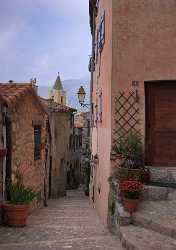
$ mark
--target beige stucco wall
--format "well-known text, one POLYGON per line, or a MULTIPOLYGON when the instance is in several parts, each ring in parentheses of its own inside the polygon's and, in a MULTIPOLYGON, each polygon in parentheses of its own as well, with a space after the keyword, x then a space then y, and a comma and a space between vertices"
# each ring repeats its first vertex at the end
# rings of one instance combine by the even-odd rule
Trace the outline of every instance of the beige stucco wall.
POLYGON ((66 195, 66 174, 68 158, 68 152, 69 138, 71 129, 70 124, 71 113, 53 112, 49 115, 50 120, 51 136, 51 146, 52 166, 51 197, 54 198, 58 198, 58 197, 66 195))
MULTIPOLYGON (((139 81, 139 97, 140 117, 141 121, 140 126, 141 131, 145 139, 145 103, 144 82, 150 80, 167 80, 176 79, 176 33, 174 28, 176 23, 176 17, 175 13, 176 9, 176 0, 154 0, 149 1, 141 0, 117 0, 119 1, 113 0, 113 56, 112 95, 112 102, 114 105, 114 97, 118 92, 120 90, 132 90, 132 81, 139 81)), ((113 125, 114 113, 113 111, 112 120, 113 125)))
MULTIPOLYGON (((107 203, 109 190, 108 179, 110 172, 110 159, 111 137, 111 80, 112 58, 112 41, 111 37, 112 29, 112 14, 111 1, 101 0, 99 8, 98 15, 96 19, 96 27, 98 28, 100 20, 105 10, 105 31, 106 35, 104 47, 100 57, 100 53, 97 62, 95 71, 93 75, 93 102, 96 106, 96 100, 99 96, 99 92, 102 91, 103 101, 103 107, 102 122, 99 121, 95 126, 92 131, 92 155, 98 154, 99 159, 99 163, 94 168, 94 184, 95 200, 94 204, 103 222, 106 224, 107 220, 107 203)), ((99 105, 99 101, 97 104, 99 105)))

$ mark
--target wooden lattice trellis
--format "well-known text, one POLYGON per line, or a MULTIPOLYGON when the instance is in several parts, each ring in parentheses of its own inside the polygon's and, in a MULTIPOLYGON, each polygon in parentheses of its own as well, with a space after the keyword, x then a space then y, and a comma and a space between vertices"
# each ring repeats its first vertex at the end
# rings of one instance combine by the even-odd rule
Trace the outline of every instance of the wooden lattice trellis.
POLYGON ((139 113, 139 106, 138 101, 136 97, 136 93, 134 92, 129 92, 127 93, 123 92, 119 92, 119 93, 117 97, 115 97, 115 106, 114 123, 114 128, 113 135, 114 133, 113 140, 115 144, 119 137, 121 137, 126 135, 131 131, 135 133, 140 135, 140 130, 139 126, 140 122, 139 113))

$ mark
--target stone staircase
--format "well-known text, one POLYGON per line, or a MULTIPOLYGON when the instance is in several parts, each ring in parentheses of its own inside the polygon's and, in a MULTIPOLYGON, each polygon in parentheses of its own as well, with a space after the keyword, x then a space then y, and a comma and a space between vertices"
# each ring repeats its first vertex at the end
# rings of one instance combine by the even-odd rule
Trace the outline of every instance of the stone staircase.
POLYGON ((120 237, 122 245, 125 249, 132 250, 176 250, 176 190, 172 188, 166 187, 146 186, 140 204, 138 211, 131 216, 127 213, 121 210, 120 233, 120 237))

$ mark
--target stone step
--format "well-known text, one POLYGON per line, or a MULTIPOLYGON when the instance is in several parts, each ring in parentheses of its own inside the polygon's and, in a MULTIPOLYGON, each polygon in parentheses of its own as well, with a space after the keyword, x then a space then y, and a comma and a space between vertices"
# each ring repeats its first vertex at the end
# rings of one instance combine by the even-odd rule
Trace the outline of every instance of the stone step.
POLYGON ((176 167, 153 167, 149 166, 148 168, 150 169, 151 179, 152 182, 170 183, 176 183, 176 167))
POLYGON ((173 238, 174 239, 176 239, 176 200, 174 201, 164 201, 156 202, 148 201, 141 203, 138 211, 137 212, 133 214, 132 219, 133 224, 142 226, 143 227, 147 229, 150 229, 154 231, 173 238))
POLYGON ((175 250, 176 248, 176 240, 173 239, 169 237, 163 235, 154 231, 139 227, 140 226, 129 225, 131 226, 121 227, 120 230, 120 236, 122 245, 125 249, 130 250, 175 250))
POLYGON ((174 193, 176 194, 176 189, 175 189, 168 187, 153 186, 149 185, 145 185, 144 187, 144 191, 143 191, 141 196, 141 200, 146 201, 144 200, 158 201, 163 200, 172 199, 172 198, 171 194, 174 193))

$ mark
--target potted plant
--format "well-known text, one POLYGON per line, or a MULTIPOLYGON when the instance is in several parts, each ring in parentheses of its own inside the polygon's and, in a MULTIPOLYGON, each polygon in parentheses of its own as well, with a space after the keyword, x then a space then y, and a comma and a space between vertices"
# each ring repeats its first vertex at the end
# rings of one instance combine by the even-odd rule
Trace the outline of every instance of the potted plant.
POLYGON ((132 213, 137 210, 138 206, 140 193, 142 192, 144 188, 142 183, 138 181, 134 180, 126 180, 128 181, 123 181, 120 185, 120 189, 123 194, 123 204, 125 208, 128 212, 132 213))
POLYGON ((20 227, 24 227, 26 224, 30 204, 37 195, 37 193, 30 187, 26 187, 23 183, 23 178, 20 172, 16 172, 15 175, 15 181, 11 182, 8 186, 8 190, 10 198, 10 200, 2 205, 3 210, 4 214, 4 222, 9 226, 20 227))
POLYGON ((144 168, 143 153, 142 143, 141 136, 133 132, 130 132, 124 136, 121 136, 114 147, 114 149, 116 152, 119 158, 120 160, 121 158, 120 165, 121 169, 122 167, 122 171, 127 171, 124 169, 127 169, 128 173, 128 179, 131 178, 138 180, 141 180, 141 176, 143 168, 144 168))

